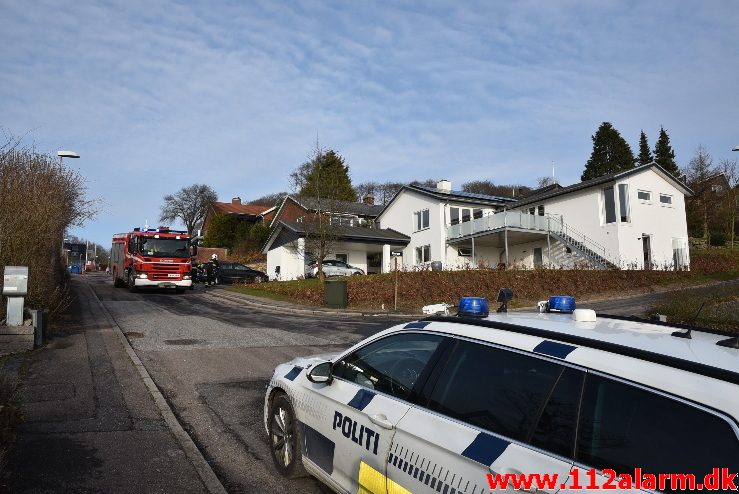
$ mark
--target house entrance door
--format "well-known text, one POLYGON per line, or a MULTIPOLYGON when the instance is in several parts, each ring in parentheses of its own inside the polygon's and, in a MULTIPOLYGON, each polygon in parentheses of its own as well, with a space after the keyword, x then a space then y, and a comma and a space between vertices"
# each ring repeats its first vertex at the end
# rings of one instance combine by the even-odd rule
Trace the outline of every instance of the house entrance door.
POLYGON ((543 263, 543 261, 542 248, 537 247, 533 249, 533 259, 534 267, 541 267, 543 263))
POLYGON ((652 268, 651 238, 651 236, 647 234, 642 234, 643 251, 644 267, 643 269, 648 270, 652 268))

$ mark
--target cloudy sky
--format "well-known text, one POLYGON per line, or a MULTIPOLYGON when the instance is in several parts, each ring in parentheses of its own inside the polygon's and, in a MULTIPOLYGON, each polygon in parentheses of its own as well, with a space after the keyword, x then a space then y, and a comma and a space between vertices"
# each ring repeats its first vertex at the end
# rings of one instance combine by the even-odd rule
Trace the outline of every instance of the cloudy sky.
POLYGON ((74 233, 107 245, 112 233, 157 220, 162 196, 192 183, 209 183, 224 201, 237 195, 246 200, 288 188, 288 174, 307 157, 318 136, 321 146, 334 148, 347 159, 354 182, 446 178, 456 187, 471 179, 532 184, 555 164, 557 177, 564 185, 577 181, 591 150, 591 136, 602 121, 611 121, 635 149, 642 128, 653 144, 661 124, 668 130, 680 163, 685 165, 699 144, 705 145, 717 161, 732 156, 730 149, 739 144, 739 5, 735 0, 614 2, 390 1, 125 1, 73 2, 0 0, 0 126, 43 151, 75 150, 83 157, 70 163, 87 177, 89 195, 106 201, 99 218, 74 233))

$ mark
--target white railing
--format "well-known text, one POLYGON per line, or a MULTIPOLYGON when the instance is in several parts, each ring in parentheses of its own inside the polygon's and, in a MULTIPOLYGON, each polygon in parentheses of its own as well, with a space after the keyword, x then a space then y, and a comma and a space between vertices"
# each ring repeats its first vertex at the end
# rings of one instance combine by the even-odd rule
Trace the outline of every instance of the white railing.
POLYGON ((447 227, 447 239, 454 239, 482 232, 499 229, 505 227, 510 227, 541 231, 547 231, 548 227, 547 221, 548 217, 513 211, 504 211, 492 214, 468 221, 447 227))
POLYGON ((597 262, 607 261, 612 262, 606 248, 596 242, 591 238, 563 222, 561 216, 555 215, 547 215, 543 216, 516 211, 502 211, 465 222, 449 226, 447 230, 447 239, 455 239, 508 227, 545 232, 550 232, 561 235, 569 242, 580 249, 585 257, 594 257, 597 262))
POLYGON ((578 243, 606 261, 611 262, 606 248, 596 242, 591 238, 569 225, 563 222, 561 217, 551 216, 549 222, 549 231, 557 234, 564 235, 565 237, 578 243))

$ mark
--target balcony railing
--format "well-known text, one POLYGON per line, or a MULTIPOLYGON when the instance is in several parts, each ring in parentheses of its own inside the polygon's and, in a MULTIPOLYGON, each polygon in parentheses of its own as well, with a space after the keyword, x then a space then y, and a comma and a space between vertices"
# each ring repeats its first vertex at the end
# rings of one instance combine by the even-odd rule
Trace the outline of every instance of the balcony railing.
POLYGON ((550 215, 542 216, 516 211, 503 211, 469 221, 449 226, 447 230, 447 239, 451 240, 486 232, 497 230, 505 227, 522 229, 531 231, 550 232, 558 237, 568 245, 577 249, 584 256, 598 265, 607 268, 617 266, 611 259, 607 249, 583 233, 563 222, 562 217, 558 215, 550 215))
POLYGON ((470 221, 452 225, 447 228, 447 239, 454 239, 483 232, 499 229, 505 227, 519 228, 546 232, 548 229, 548 217, 513 211, 504 211, 478 218, 470 221))

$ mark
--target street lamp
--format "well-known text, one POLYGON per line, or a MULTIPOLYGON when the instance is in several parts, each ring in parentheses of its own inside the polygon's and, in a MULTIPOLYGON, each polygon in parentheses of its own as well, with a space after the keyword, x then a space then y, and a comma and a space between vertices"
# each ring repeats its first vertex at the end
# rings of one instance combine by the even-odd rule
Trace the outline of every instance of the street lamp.
POLYGON ((79 154, 73 151, 65 150, 61 150, 57 152, 57 156, 60 158, 60 162, 63 158, 80 158, 79 154))
POLYGON ((732 150, 733 151, 739 151, 739 146, 735 146, 732 150))

